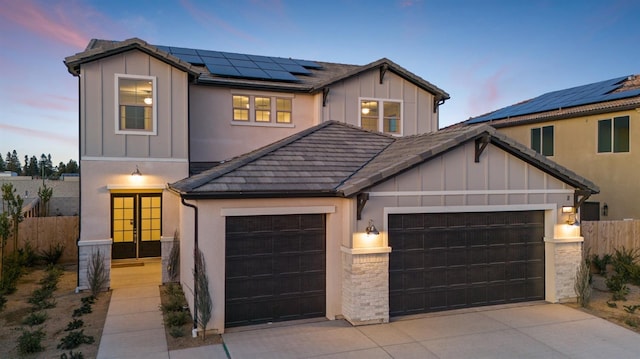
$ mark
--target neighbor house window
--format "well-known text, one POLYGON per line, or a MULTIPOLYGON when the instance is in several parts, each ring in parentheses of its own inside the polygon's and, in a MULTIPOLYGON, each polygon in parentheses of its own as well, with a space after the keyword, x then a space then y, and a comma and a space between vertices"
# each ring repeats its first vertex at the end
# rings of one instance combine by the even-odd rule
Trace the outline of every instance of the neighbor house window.
POLYGON ((613 153, 622 152, 629 152, 629 116, 623 116, 621 117, 616 117, 612 119, 607 119, 598 121, 598 153, 615 152, 613 153))
POLYGON ((116 133, 125 134, 136 134, 145 135, 156 134, 156 125, 157 121, 156 116, 156 77, 115 74, 117 107, 116 112, 116 133))
POLYGON ((292 123, 292 98, 288 98, 260 95, 232 95, 233 101, 233 121, 237 124, 243 123, 257 125, 277 125, 289 127, 292 123))
POLYGON ((401 103, 396 101, 372 100, 361 100, 360 105, 360 126, 365 129, 373 131, 377 131, 395 135, 402 135, 402 129, 401 103))
POLYGON ((545 126, 540 128, 531 128, 531 148, 538 153, 540 153, 546 156, 554 156, 554 126, 545 126))

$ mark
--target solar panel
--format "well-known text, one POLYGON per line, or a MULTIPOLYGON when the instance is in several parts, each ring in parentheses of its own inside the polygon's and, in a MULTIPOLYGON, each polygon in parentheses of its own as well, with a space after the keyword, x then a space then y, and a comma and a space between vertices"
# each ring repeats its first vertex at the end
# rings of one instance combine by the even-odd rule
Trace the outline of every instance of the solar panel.
POLYGON ((211 74, 220 76, 283 81, 300 81, 295 75, 308 75, 312 73, 308 69, 321 69, 322 66, 312 61, 279 57, 275 57, 258 55, 250 55, 235 53, 177 47, 162 46, 155 45, 159 50, 167 52, 177 57, 182 60, 198 66, 205 65, 211 74))
POLYGON ((276 80, 289 81, 296 81, 298 80, 295 76, 290 73, 286 71, 281 71, 265 69, 264 72, 266 72, 271 78, 272 79, 276 80))
POLYGON ((217 75, 226 76, 234 76, 239 77, 240 73, 237 71, 235 67, 230 66, 214 65, 206 64, 207 69, 213 74, 217 75))
POLYGON ((640 90, 635 90, 619 92, 614 92, 627 77, 625 76, 595 83, 547 93, 527 101, 500 109, 486 115, 474 118, 467 122, 471 124, 535 113, 543 112, 553 110, 624 98, 640 95, 640 90))

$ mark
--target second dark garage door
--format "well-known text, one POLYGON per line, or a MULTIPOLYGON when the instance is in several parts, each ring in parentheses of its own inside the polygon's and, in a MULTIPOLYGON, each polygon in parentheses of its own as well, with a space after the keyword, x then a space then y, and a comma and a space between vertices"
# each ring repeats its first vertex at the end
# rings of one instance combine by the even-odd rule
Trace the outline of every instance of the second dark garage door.
POLYGON ((517 211, 511 212, 397 214, 389 214, 389 244, 392 249, 390 256, 390 315, 395 316, 487 305, 520 302, 544 299, 544 211, 517 211))
POLYGON ((226 217, 226 226, 225 327, 254 324, 324 316, 326 311, 325 284, 325 214, 305 214, 303 215, 275 215, 226 217))

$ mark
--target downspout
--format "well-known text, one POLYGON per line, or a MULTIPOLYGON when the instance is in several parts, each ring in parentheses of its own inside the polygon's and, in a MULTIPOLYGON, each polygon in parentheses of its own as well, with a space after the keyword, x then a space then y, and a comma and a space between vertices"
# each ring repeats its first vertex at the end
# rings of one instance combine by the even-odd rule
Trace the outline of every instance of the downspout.
POLYGON ((183 205, 194 209, 194 217, 195 215, 194 224, 194 286, 193 284, 194 302, 193 325, 192 334, 195 338, 197 335, 197 288, 196 283, 198 272, 197 260, 198 250, 198 209, 196 205, 190 204, 184 201, 186 200, 181 195, 181 202, 183 205))
POLYGON ((76 280, 77 278, 76 288, 79 288, 80 284, 80 252, 78 244, 80 240, 80 236, 82 228, 82 189, 81 191, 82 185, 81 166, 80 167, 81 159, 82 137, 82 133, 81 100, 81 77, 79 74, 78 79, 78 140, 79 138, 78 147, 78 161, 79 179, 78 184, 79 188, 78 209, 78 237, 76 241, 77 261, 77 271, 76 280))

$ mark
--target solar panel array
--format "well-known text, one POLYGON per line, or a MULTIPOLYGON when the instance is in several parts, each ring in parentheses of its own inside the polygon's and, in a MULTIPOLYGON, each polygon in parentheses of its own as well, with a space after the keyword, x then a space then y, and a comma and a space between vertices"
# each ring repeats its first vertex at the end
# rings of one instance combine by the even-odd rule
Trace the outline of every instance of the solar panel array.
POLYGON ((228 77, 295 82, 300 80, 295 75, 311 75, 310 69, 320 69, 323 67, 312 61, 287 58, 252 55, 215 51, 163 46, 155 46, 161 50, 167 52, 177 57, 182 60, 198 66, 205 66, 211 74, 228 77))
POLYGON ((618 92, 612 92, 620 87, 622 82, 628 78, 625 76, 604 81, 553 92, 547 93, 533 99, 497 110, 491 113, 471 119, 466 123, 471 124, 535 113, 601 102, 615 100, 640 95, 640 89, 618 92))

